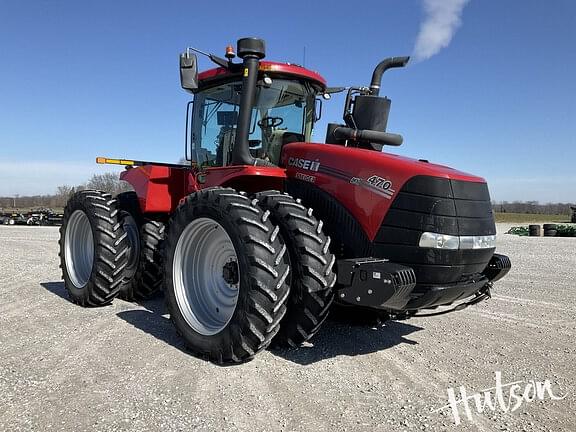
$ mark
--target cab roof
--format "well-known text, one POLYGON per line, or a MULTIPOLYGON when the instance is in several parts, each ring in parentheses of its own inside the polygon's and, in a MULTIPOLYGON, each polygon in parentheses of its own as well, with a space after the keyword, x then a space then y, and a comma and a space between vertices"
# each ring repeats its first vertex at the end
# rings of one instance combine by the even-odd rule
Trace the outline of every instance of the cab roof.
MULTIPOLYGON (((326 81, 321 75, 316 72, 295 64, 266 61, 261 61, 259 65, 259 71, 268 73, 273 77, 283 76, 289 78, 298 78, 310 81, 314 84, 319 85, 322 89, 326 89, 326 81)), ((199 85, 199 89, 210 87, 224 81, 228 81, 229 79, 241 76, 242 68, 242 64, 234 64, 233 69, 228 69, 221 67, 210 69, 199 73, 198 77, 199 85)))

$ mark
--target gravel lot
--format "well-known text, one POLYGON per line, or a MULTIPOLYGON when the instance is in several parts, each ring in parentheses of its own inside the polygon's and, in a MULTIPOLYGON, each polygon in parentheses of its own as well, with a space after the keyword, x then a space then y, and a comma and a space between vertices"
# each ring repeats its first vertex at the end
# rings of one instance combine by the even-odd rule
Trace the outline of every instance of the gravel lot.
MULTIPOLYGON (((233 430, 471 430, 553 431, 576 430, 576 359, 574 343, 576 332, 576 238, 524 238, 500 234, 498 250, 510 256, 514 266, 508 277, 497 284, 493 299, 461 312, 437 317, 413 319, 377 327, 350 324, 341 320, 328 322, 309 347, 298 350, 269 350, 245 365, 221 368, 188 355, 165 314, 162 298, 139 305, 117 300, 112 306, 87 310, 68 302, 60 276, 57 253, 58 228, 0 226, 0 431, 37 430, 233 430), (464 386, 469 394, 495 386, 495 371, 502 371, 502 382, 551 380, 555 395, 567 395, 564 400, 524 402, 516 412, 489 411, 468 420, 462 412, 462 423, 456 427, 451 410, 434 411, 447 404, 447 388, 464 386)), ((508 227, 499 224, 500 233, 508 227)))

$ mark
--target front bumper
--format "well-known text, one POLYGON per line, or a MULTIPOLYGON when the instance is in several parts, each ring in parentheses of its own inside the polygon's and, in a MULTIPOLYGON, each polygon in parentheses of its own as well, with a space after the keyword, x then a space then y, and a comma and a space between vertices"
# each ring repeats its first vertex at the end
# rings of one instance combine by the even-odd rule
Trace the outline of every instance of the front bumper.
POLYGON ((436 284, 419 284, 413 269, 406 266, 390 262, 384 259, 367 258, 359 259, 347 259, 338 261, 338 287, 335 295, 339 302, 355 305, 397 312, 404 311, 413 311, 440 306, 449 305, 456 301, 462 300, 484 291, 488 285, 500 279, 506 275, 511 267, 509 257, 495 253, 483 271, 457 283, 440 285, 436 284))

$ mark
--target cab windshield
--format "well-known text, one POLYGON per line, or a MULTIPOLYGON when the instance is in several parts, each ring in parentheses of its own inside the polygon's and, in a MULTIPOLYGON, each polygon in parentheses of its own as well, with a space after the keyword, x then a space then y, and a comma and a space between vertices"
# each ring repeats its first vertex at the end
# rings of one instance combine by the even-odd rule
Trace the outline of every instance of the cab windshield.
MULTIPOLYGON (((252 111, 249 139, 250 151, 254 157, 266 160, 277 165, 279 162, 282 145, 288 142, 309 141, 312 133, 315 111, 315 91, 308 83, 304 82, 276 79, 269 86, 262 82, 258 83, 255 106, 252 111)), ((211 166, 224 166, 229 165, 235 138, 242 85, 240 81, 209 88, 195 95, 192 134, 192 155, 198 163, 211 166)))

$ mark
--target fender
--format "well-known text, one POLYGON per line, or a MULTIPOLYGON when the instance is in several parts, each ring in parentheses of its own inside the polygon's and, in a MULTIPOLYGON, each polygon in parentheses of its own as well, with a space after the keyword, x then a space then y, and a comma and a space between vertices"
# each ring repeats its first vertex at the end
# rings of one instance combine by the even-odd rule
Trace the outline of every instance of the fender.
POLYGON ((263 190, 283 190, 286 177, 286 169, 277 167, 247 166, 233 166, 209 168, 196 174, 190 168, 175 167, 149 164, 128 169, 120 174, 120 178, 132 185, 139 199, 140 207, 143 213, 169 213, 175 210, 181 200, 191 193, 209 187, 230 187, 250 193, 254 193, 263 190))
POLYGON ((175 210, 181 199, 190 193, 198 189, 196 181, 190 169, 155 165, 146 165, 128 169, 120 174, 120 179, 125 181, 132 185, 138 197, 140 206, 143 213, 169 213, 175 210))
POLYGON ((231 187, 240 191, 244 191, 249 193, 253 193, 265 190, 284 190, 284 182, 287 177, 285 168, 271 166, 257 166, 241 165, 239 166, 233 166, 209 168, 199 175, 204 177, 201 188, 218 186, 227 187, 231 187))

